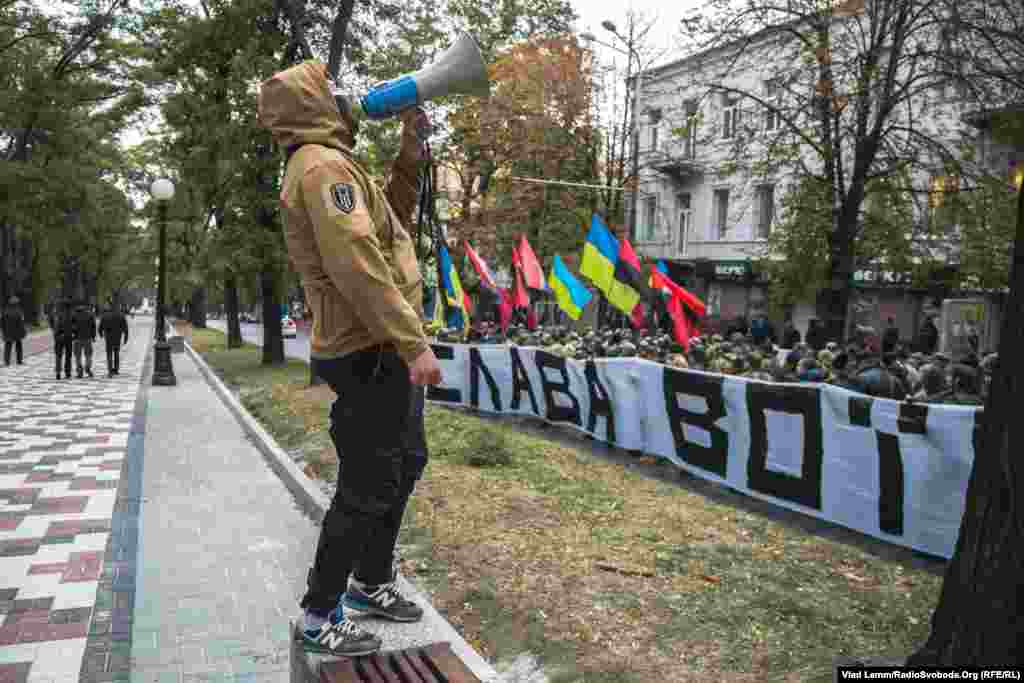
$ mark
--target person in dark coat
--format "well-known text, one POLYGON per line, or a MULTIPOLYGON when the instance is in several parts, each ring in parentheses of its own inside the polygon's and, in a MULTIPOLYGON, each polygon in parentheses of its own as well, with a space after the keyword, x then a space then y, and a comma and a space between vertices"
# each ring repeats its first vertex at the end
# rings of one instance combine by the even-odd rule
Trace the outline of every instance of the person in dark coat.
POLYGON ((763 313, 755 316, 750 325, 750 333, 756 345, 761 346, 766 343, 773 343, 775 340, 775 332, 774 327, 769 319, 763 313))
POLYGON ((802 342, 802 338, 801 333, 796 328, 791 318, 787 318, 784 325, 782 341, 782 347, 786 349, 793 349, 802 342))
POLYGON ((873 397, 903 400, 906 396, 906 389, 900 379, 887 367, 893 360, 891 356, 885 359, 885 363, 881 362, 875 357, 871 358, 858 372, 855 379, 862 388, 863 393, 873 397))
POLYGON ((809 321, 809 328, 806 335, 806 343, 816 352, 821 351, 825 346, 828 340, 826 339, 827 333, 824 327, 819 319, 814 318, 809 321))
POLYGON ((61 379, 61 369, 63 364, 65 379, 71 379, 71 360, 74 337, 74 327, 68 304, 61 301, 54 309, 51 316, 50 323, 54 338, 54 348, 56 363, 56 379, 61 379))
POLYGON ((91 310, 87 306, 83 305, 78 307, 72 318, 72 323, 74 330, 74 341, 73 345, 77 370, 77 375, 79 379, 83 378, 83 372, 93 378, 92 368, 93 344, 97 336, 97 329, 96 320, 91 310), (85 358, 84 366, 82 360, 83 354, 85 358))
POLYGON ((4 341, 4 360, 5 366, 9 366, 11 362, 12 350, 16 351, 17 364, 23 364, 23 340, 26 335, 26 327, 23 313, 19 305, 18 297, 11 297, 9 304, 0 318, 0 328, 4 341))
POLYGON ((894 352, 900 341, 900 334, 898 328, 896 327, 894 319, 891 317, 887 319, 887 326, 883 333, 882 342, 882 353, 886 354, 894 352))
POLYGON ((108 376, 119 375, 119 353, 121 344, 128 342, 128 326, 126 317, 113 305, 103 316, 100 321, 99 330, 100 335, 104 337, 106 349, 108 376))
POLYGON ((927 354, 933 354, 938 344, 939 336, 939 331, 934 321, 934 316, 928 316, 925 319, 918 333, 918 351, 927 354))

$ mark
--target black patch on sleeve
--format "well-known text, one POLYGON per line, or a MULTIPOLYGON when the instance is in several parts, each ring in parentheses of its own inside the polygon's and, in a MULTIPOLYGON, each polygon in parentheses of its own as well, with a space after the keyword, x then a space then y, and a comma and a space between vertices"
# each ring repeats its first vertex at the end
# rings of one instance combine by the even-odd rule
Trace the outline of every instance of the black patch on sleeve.
POLYGON ((353 186, 349 183, 337 183, 331 186, 330 190, 333 201, 336 207, 343 212, 347 214, 352 212, 355 207, 355 194, 353 186))

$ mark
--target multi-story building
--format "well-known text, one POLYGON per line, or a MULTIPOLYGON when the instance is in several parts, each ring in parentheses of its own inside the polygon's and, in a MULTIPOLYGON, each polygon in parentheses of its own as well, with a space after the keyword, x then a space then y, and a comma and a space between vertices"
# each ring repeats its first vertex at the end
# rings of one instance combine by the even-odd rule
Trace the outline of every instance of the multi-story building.
MULTIPOLYGON (((642 257, 665 260, 672 274, 704 297, 712 314, 723 321, 765 310, 770 282, 754 266, 766 253, 766 241, 780 215, 782 200, 798 178, 799 163, 779 164, 770 169, 759 163, 784 125, 779 113, 757 102, 779 103, 794 92, 791 82, 783 87, 787 73, 802 67, 786 61, 785 32, 766 30, 740 48, 737 43, 686 57, 642 73, 637 137, 639 179, 635 247, 642 257), (715 89, 707 88, 708 74, 730 60, 729 74, 715 89)), ((905 340, 913 337, 925 313, 936 313, 947 288, 909 289, 906 274, 887 272, 884 266, 863 266, 854 273, 855 295, 850 314, 860 323, 878 328, 894 317, 905 340)), ((914 102, 932 138, 945 142, 950 150, 976 133, 962 122, 965 112, 953 87, 939 87, 914 102)), ((815 301, 797 302, 790 311, 798 328, 805 332, 809 319, 815 317, 815 301)), ((945 180, 939 164, 914 184, 942 192, 945 180)), ((915 220, 930 220, 926 201, 915 220)), ((1018 164, 1024 157, 1017 152, 1003 150, 1018 164)), ((949 254, 955 266, 955 251, 949 254)))

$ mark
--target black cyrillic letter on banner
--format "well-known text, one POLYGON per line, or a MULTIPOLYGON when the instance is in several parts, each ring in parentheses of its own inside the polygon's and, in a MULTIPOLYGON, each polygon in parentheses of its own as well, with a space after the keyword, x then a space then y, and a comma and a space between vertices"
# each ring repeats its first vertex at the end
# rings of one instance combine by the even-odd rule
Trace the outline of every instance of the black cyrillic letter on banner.
MULTIPOLYGON (((443 388, 435 386, 428 386, 426 393, 426 400, 458 404, 462 403, 461 391, 456 388, 443 388)), ((439 345, 435 344, 430 346, 438 360, 454 360, 454 347, 447 345, 439 345)))
POLYGON ((616 443, 614 412, 614 408, 606 390, 601 383, 597 374, 596 365, 593 361, 587 360, 585 367, 585 374, 588 386, 590 408, 586 430, 593 434, 596 430, 597 417, 600 415, 604 417, 606 426, 607 442, 613 445, 616 443))
POLYGON ((483 364, 481 355, 478 349, 474 347, 470 347, 469 351, 470 357, 470 385, 471 393, 470 402, 473 408, 479 408, 479 380, 482 373, 490 391, 492 404, 497 411, 502 411, 501 399, 499 389, 488 368, 483 364))
POLYGON ((566 364, 566 359, 540 350, 535 352, 535 364, 541 377, 542 385, 547 407, 547 414, 546 419, 552 422, 568 422, 581 427, 581 421, 579 401, 569 390, 570 382, 566 364), (555 403, 554 397, 555 393, 565 395, 571 403, 571 407, 560 406, 555 403), (557 370, 561 376, 561 382, 553 382, 546 376, 545 369, 557 370))
MULTIPOLYGON (((818 388, 750 382, 746 386, 750 428, 750 452, 748 462, 748 486, 753 490, 815 509, 821 510, 822 430, 818 388), (766 409, 803 416, 803 445, 801 477, 766 469, 768 449, 766 409)), ((786 438, 783 433, 775 437, 776 443, 797 442, 786 438)))
POLYGON ((527 392, 530 399, 533 412, 539 417, 541 416, 537 402, 524 365, 520 357, 516 347, 510 347, 510 353, 512 366, 513 384, 512 390, 513 395, 509 409, 515 411, 519 409, 521 394, 524 388, 527 392))
POLYGON ((675 370, 665 366, 663 374, 664 398, 677 456, 686 462, 723 478, 727 477, 727 468, 729 441, 727 432, 717 427, 714 423, 726 415, 721 376, 675 370), (684 409, 679 404, 680 394, 704 399, 707 405, 707 412, 697 413, 684 409), (710 449, 687 439, 685 425, 701 428, 709 433, 711 441, 710 449))
MULTIPOLYGON (((904 531, 904 471, 899 441, 899 436, 875 430, 879 460, 879 484, 878 499, 880 531, 895 535, 902 535, 904 531)), ((927 406, 900 403, 898 423, 901 434, 905 429, 910 433, 922 433, 927 419, 927 406)), ((872 428, 872 408, 874 399, 866 397, 849 397, 848 410, 851 425, 868 428, 872 428)))

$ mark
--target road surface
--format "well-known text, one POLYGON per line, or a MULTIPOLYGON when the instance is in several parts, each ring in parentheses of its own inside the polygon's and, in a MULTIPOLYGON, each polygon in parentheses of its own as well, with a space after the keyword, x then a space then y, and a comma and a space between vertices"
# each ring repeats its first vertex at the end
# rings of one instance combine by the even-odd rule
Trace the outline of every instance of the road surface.
MULTIPOLYGON (((310 345, 307 330, 299 328, 295 338, 284 338, 284 352, 286 357, 309 361, 310 345)), ((263 335, 263 329, 262 324, 250 323, 240 323, 243 340, 262 347, 263 335)), ((227 327, 226 320, 218 319, 209 319, 207 323, 208 327, 219 330, 226 333, 227 327)))

